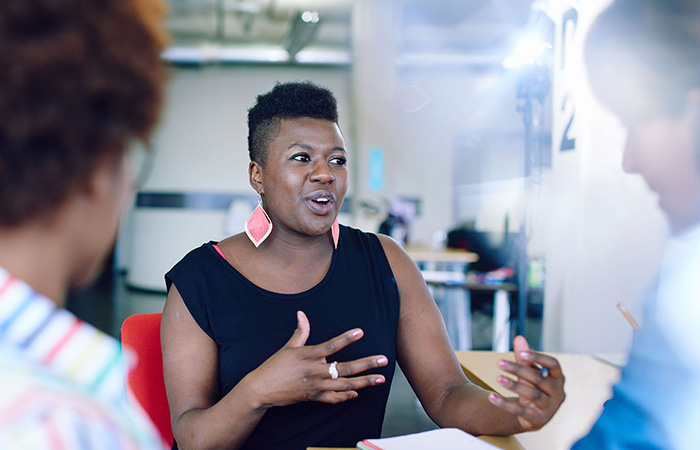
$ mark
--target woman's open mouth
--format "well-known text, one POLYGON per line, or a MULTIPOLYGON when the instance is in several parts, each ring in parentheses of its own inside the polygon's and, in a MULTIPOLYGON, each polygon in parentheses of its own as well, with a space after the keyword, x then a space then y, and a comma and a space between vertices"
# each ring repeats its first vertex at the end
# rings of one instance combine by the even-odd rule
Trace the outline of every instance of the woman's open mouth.
POLYGON ((326 215, 331 212, 331 211, 335 202, 335 197, 332 193, 322 192, 318 192, 306 197, 306 203, 314 213, 321 215, 326 215))

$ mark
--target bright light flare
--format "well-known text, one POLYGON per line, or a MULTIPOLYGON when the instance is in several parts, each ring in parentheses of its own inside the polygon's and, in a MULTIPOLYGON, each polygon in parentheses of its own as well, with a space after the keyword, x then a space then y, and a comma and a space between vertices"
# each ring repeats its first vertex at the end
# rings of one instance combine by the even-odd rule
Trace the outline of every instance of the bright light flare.
POLYGON ((307 11, 309 10, 302 12, 301 18, 304 22, 309 23, 318 23, 319 21, 319 13, 316 11, 307 11))
POLYGON ((513 69, 528 65, 535 65, 543 62, 546 50, 551 49, 552 45, 546 42, 533 38, 527 38, 519 43, 516 47, 513 56, 505 58, 502 64, 504 68, 513 69))

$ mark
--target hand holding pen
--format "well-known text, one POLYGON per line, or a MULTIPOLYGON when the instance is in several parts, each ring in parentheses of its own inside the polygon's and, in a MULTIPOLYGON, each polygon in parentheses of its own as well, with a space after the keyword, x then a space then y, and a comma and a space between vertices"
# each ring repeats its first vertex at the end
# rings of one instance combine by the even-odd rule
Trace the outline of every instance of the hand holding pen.
POLYGON ((565 398, 564 388, 564 376, 558 361, 551 356, 536 352, 530 350, 527 340, 523 336, 518 336, 512 341, 516 362, 500 360, 498 364, 500 369, 517 377, 513 379, 503 375, 499 376, 497 381, 502 386, 518 395, 518 398, 505 398, 495 393, 489 394, 489 400, 497 406, 517 416, 519 422, 525 432, 539 429, 551 419, 565 398))

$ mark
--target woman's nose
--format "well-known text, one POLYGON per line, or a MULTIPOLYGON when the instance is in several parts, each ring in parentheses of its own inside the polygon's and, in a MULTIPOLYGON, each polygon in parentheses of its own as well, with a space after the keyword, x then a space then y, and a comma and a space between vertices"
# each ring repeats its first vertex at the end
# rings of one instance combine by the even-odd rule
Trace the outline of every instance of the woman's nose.
POLYGON ((335 177, 331 169, 325 161, 321 161, 314 164, 313 169, 310 175, 310 179, 312 182, 329 183, 334 181, 335 177))

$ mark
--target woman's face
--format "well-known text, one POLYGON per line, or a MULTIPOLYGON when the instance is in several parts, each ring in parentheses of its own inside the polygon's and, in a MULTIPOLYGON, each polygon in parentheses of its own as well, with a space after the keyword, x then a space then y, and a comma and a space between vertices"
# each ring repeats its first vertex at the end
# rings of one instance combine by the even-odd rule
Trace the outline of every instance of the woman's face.
POLYGON ((700 222, 700 143, 697 138, 699 134, 697 128, 700 123, 698 102, 689 102, 683 113, 677 117, 658 117, 639 123, 628 122, 628 136, 623 161, 623 168, 626 172, 640 174, 645 180, 651 190, 658 194, 660 207, 664 210, 674 234, 700 222))
POLYGON ((327 232, 340 211, 348 186, 347 156, 343 137, 336 123, 326 120, 307 118, 281 119, 279 132, 269 145, 266 163, 263 167, 253 161, 250 166, 251 185, 262 195, 264 208, 272 220, 277 232, 286 231, 295 234, 316 236, 327 232))

